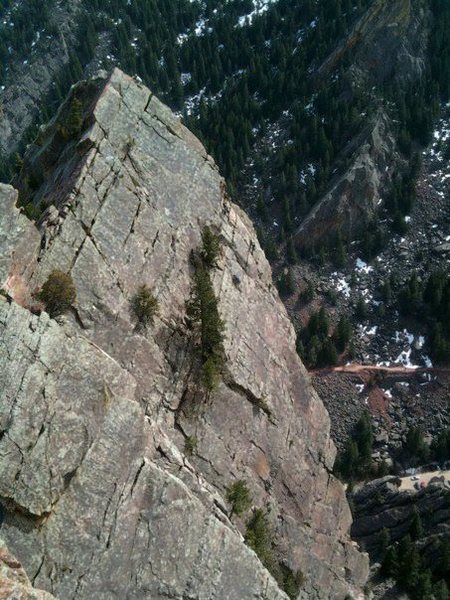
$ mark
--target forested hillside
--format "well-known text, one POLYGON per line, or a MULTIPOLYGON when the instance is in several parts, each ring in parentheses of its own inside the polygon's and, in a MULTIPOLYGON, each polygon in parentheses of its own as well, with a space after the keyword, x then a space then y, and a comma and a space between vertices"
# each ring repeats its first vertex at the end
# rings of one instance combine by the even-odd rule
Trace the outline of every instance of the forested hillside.
MULTIPOLYGON (((429 0, 434 14, 430 48, 430 62, 419 86, 401 88, 393 81, 379 81, 379 90, 355 89, 345 74, 353 56, 349 52, 325 78, 318 75, 320 65, 370 4, 370 0, 330 0, 326 2, 283 0, 273 1, 243 0, 226 2, 222 0, 190 1, 136 0, 131 3, 124 0, 82 2, 83 8, 79 19, 78 46, 71 54, 70 67, 55 88, 55 101, 61 101, 69 84, 81 78, 84 68, 97 52, 103 64, 114 63, 139 76, 172 106, 192 116, 188 123, 199 131, 232 185, 238 184, 245 159, 252 145, 268 125, 287 115, 288 143, 277 152, 269 173, 264 168, 267 179, 276 174, 275 198, 284 206, 285 227, 289 231, 293 214, 303 214, 326 186, 332 164, 339 151, 367 120, 376 107, 375 98, 395 101, 398 112, 403 150, 409 153, 412 138, 425 143, 429 138, 431 123, 436 114, 439 92, 445 101, 449 93, 449 8, 445 0, 429 0), (108 51, 103 57, 100 51, 106 37, 108 51), (306 184, 299 175, 306 168, 306 184)), ((33 0, 26 3, 2 2, 4 22, 0 36, 0 54, 3 71, 0 75, 0 83, 7 80, 8 62, 25 57, 41 36, 56 35, 57 24, 52 19, 52 0, 33 0)))
MULTIPOLYGON (((335 159, 345 145, 367 121, 380 101, 394 101, 402 148, 409 155, 412 141, 428 142, 432 123, 438 110, 439 94, 444 101, 449 96, 449 8, 446 0, 430 0, 429 5, 433 12, 431 42, 429 50, 430 61, 419 85, 399 86, 395 80, 378 81, 378 90, 358 88, 347 74, 353 56, 350 51, 323 77, 318 68, 372 2, 368 0, 329 0, 325 2, 286 0, 246 0, 224 1, 104 0, 83 1, 79 19, 78 46, 70 53, 70 66, 60 78, 48 105, 43 107, 43 120, 65 94, 68 86, 82 76, 84 68, 95 55, 103 65, 118 64, 127 72, 136 73, 170 105, 184 112, 189 125, 199 133, 218 162, 232 188, 239 185, 243 166, 252 146, 272 124, 284 117, 287 139, 271 158, 271 164, 260 165, 266 184, 270 182, 276 204, 282 206, 285 231, 293 230, 293 217, 304 215, 327 185, 335 159)), ((1 83, 7 82, 9 61, 24 58, 40 37, 57 35, 57 25, 52 18, 53 0, 33 0, 26 3, 3 2, 2 12, 4 24, 0 33, 1 83)))
MULTIPOLYGON (((132 77, 116 74, 121 106, 128 108, 122 86, 135 88, 134 102, 144 82, 201 140, 225 177, 226 193, 217 175, 218 190, 245 209, 255 224, 258 238, 272 266, 273 278, 295 328, 297 350, 330 414, 333 439, 340 451, 334 472, 352 484, 394 472, 419 468, 432 460, 444 464, 450 457, 449 359, 450 355, 450 0, 0 0, 0 180, 15 185, 21 211, 51 236, 73 211, 72 202, 59 206, 60 186, 70 198, 69 165, 87 151, 88 141, 79 137, 88 129, 106 74, 117 65, 132 77)), ((426 540, 433 525, 427 502, 422 515, 412 513, 412 531, 398 512, 376 539, 374 559, 384 559, 375 598, 385 597, 385 575, 411 598, 430 600, 449 598, 449 534, 439 529, 439 545, 431 547, 426 540)), ((199 326, 198 305, 201 289, 208 300, 216 341, 207 352, 201 342, 202 379, 211 393, 224 367, 223 337, 238 339, 220 313, 208 272, 197 273, 190 308, 193 332, 199 326)), ((248 525, 246 541, 293 598, 297 595, 302 573, 272 561, 274 544, 262 511, 248 525)), ((184 226, 179 199, 165 170, 164 203, 173 204, 178 230, 184 226)), ((200 460, 198 431, 189 427, 184 434, 186 460, 200 460)), ((270 401, 247 394, 254 411, 273 424, 270 401)), ((208 229, 213 249, 209 267, 215 270, 220 244, 216 232, 208 229)), ((122 169, 136 140, 128 139, 125 159, 118 141, 115 150, 122 169)), ((166 306, 142 286, 156 314, 166 306)), ((235 488, 227 488, 228 499, 248 489, 242 479, 235 488)), ((191 171, 182 184, 196 190, 197 171, 191 171)), ((195 256, 174 277, 186 276, 200 258, 195 256)), ((236 406, 242 409, 241 386, 237 383, 226 392, 239 395, 236 406)), ((153 244, 169 247, 171 234, 160 240, 156 231, 153 244)), ((81 232, 89 241, 92 231, 80 216, 81 232)), ((374 486, 374 506, 387 503, 374 486)), ((236 303, 234 324, 240 322, 243 303, 236 303)), ((241 280, 232 274, 232 291, 240 290, 241 280)), ((268 493, 273 481, 258 474, 268 493)), ((152 142, 141 154, 146 157, 156 150, 152 142)), ((120 204, 114 217, 119 223, 124 216, 120 204)), ((262 325, 258 317, 248 339, 262 325)), ((113 250, 111 263, 124 258, 113 250)), ((147 169, 142 170, 144 181, 152 182, 147 169)), ((292 459, 282 461, 290 475, 292 459)), ((448 499, 448 487, 444 481, 442 498, 448 499)), ((281 495, 291 500, 289 487, 281 495)), ((104 223, 111 224, 104 206, 104 223)), ((50 243, 44 235, 42 250, 50 243)))
MULTIPOLYGON (((40 113, 31 129, 23 132, 19 153, 1 161, 2 178, 7 181, 22 165, 20 156, 27 142, 36 138, 38 122, 46 122, 55 112, 72 83, 100 68, 116 65, 137 76, 182 116, 188 127, 201 138, 225 175, 231 196, 245 207, 258 226, 258 233, 269 259, 278 266, 280 290, 287 297, 298 285, 290 270, 300 257, 320 266, 328 264, 345 271, 348 267, 348 256, 356 249, 365 260, 372 260, 393 236, 405 233, 415 198, 415 183, 420 171, 420 150, 429 143, 441 108, 450 98, 450 4, 445 0, 227 0, 31 0, 26 3, 10 1, 1 2, 0 55, 0 84, 7 88, 37 53, 45 53, 48 42, 59 36, 68 61, 40 104, 40 113), (334 207, 346 193, 344 182, 325 209, 331 225, 317 230, 316 223, 324 220, 319 208, 324 197, 348 171, 352 173, 360 149, 377 136, 390 141, 384 157, 386 173, 371 167, 360 189, 353 185, 360 207, 350 206, 342 223, 334 207), (66 33, 59 25, 62 13, 70 7, 73 22, 66 33), (363 200, 374 180, 380 180, 370 199, 363 200)), ((304 330, 300 342, 312 356, 311 365, 328 363, 343 344, 329 339, 334 328, 328 327, 319 345, 316 335, 304 330)), ((445 327, 441 343, 446 348, 445 327)))

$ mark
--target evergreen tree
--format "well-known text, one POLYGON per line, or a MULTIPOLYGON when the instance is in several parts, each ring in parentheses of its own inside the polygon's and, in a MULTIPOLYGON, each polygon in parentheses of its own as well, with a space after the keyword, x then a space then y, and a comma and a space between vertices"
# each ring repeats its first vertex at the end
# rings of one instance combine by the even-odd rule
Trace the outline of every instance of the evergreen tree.
POLYGON ((420 515, 418 511, 416 505, 413 511, 413 515, 409 531, 411 538, 413 541, 420 539, 423 535, 423 527, 420 515))
POLYGON ((411 585, 410 594, 413 600, 432 600, 433 596, 433 588, 431 571, 427 569, 427 570, 420 572, 417 582, 415 586, 411 585))
POLYGON ((369 414, 366 410, 362 415, 357 423, 355 430, 355 439, 358 446, 359 454, 363 461, 368 461, 371 457, 373 442, 373 432, 371 419, 369 414))
POLYGON ((293 265, 297 263, 298 262, 298 258, 294 243, 292 238, 289 238, 287 242, 287 256, 289 263, 293 265))
POLYGON ((295 284, 291 269, 288 268, 282 273, 278 280, 278 288, 279 292, 282 297, 286 297, 290 296, 294 293, 295 289, 295 284))
POLYGON ((257 555, 261 562, 274 577, 279 582, 283 580, 282 574, 279 566, 274 557, 272 546, 273 542, 273 536, 269 522, 266 513, 261 509, 256 509, 248 522, 245 537, 245 542, 257 555))
POLYGON ((367 305, 361 295, 358 299, 356 307, 355 312, 356 317, 360 320, 364 320, 367 319, 368 315, 368 310, 367 305))
POLYGON ((247 485, 244 480, 236 480, 228 489, 227 494, 227 498, 232 507, 230 514, 230 519, 233 514, 241 515, 248 510, 249 510, 252 504, 252 498, 247 485))
POLYGON ((450 594, 449 589, 445 580, 440 580, 434 587, 433 594, 434 592, 435 600, 450 600, 450 594))
POLYGON ((224 324, 219 314, 218 306, 209 272, 202 263, 196 267, 193 279, 194 281, 192 298, 187 305, 187 315, 198 331, 200 355, 202 363, 202 376, 206 389, 211 390, 215 387, 224 362, 225 355, 223 346, 224 332, 224 324))
POLYGON ((78 136, 82 129, 83 121, 83 103, 78 98, 74 97, 70 105, 69 113, 68 115, 66 124, 63 128, 63 135, 68 138, 74 138, 78 136))
POLYGON ((131 316, 136 323, 138 328, 145 329, 148 325, 153 323, 154 318, 157 314, 159 310, 159 303, 147 285, 141 285, 131 299, 130 308, 131 316))
POLYGON ((438 551, 439 558, 436 570, 437 570, 437 573, 443 577, 448 578, 450 574, 450 540, 444 538, 441 542, 439 546, 438 551))
POLYGON ((410 590, 415 588, 418 584, 420 572, 420 557, 416 547, 412 541, 410 536, 408 535, 400 540, 398 551, 399 563, 397 575, 397 581, 401 588, 405 590, 410 590))
POLYGON ((339 321, 334 334, 334 337, 336 344, 337 349, 341 352, 343 352, 347 346, 350 341, 352 333, 352 329, 350 320, 346 315, 342 315, 339 321))
POLYGON ((208 226, 205 226, 202 231, 202 245, 201 256, 207 268, 212 268, 216 266, 216 262, 219 256, 221 247, 220 242, 218 236, 214 234, 208 226))
POLYGON ((408 431, 406 435, 406 439, 404 447, 411 457, 415 458, 421 461, 426 461, 429 456, 429 449, 424 440, 423 433, 420 428, 416 427, 411 427, 408 431))
POLYGON ((388 530, 385 526, 381 531, 379 537, 379 543, 380 553, 383 558, 383 561, 386 557, 386 554, 389 547, 391 543, 391 537, 389 529, 388 530))
POLYGON ((317 367, 323 367, 337 364, 337 358, 338 360, 336 349, 331 339, 326 339, 323 343, 318 354, 317 363, 317 367))
POLYGON ((336 267, 341 269, 344 268, 347 262, 347 255, 345 247, 342 238, 342 236, 339 231, 336 246, 334 253, 334 263, 336 267))
POLYGON ((381 574, 387 577, 396 577, 399 569, 399 561, 398 554, 396 546, 392 545, 387 548, 387 549, 381 565, 381 569, 380 570, 381 574))

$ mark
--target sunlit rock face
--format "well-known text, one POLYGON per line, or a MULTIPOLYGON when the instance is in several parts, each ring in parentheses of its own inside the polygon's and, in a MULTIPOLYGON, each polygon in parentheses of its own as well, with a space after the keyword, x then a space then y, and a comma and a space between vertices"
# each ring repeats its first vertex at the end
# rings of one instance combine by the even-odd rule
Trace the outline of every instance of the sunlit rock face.
POLYGON ((248 514, 230 521, 226 490, 235 480, 246 480, 255 507, 267 508, 274 539, 274 554, 282 565, 305 576, 299 598, 357 598, 367 576, 367 559, 349 538, 351 516, 342 485, 330 474, 336 452, 329 435, 329 417, 295 351, 295 334, 271 279, 271 272, 248 217, 226 197, 224 182, 201 144, 148 89, 116 69, 111 75, 77 85, 53 121, 40 134, 40 145, 29 149, 23 171, 45 173, 32 201, 48 206, 34 227, 14 208, 12 187, 0 187, 2 210, 2 284, 9 297, 0 298, 0 496, 3 508, 1 534, 36 586, 62 598, 274 599, 288 598, 243 539, 248 514), (201 385, 194 339, 185 314, 194 272, 191 254, 201 243, 201 233, 206 224, 220 237, 221 255, 211 274, 220 314, 225 324, 225 367, 216 390, 207 393, 201 385), (71 273, 77 292, 77 302, 65 316, 51 320, 34 295, 55 268, 71 273), (146 283, 159 301, 159 314, 145 331, 136 330, 129 308, 132 295, 146 283), (75 97, 83 104, 83 125, 75 140, 61 134, 75 97), (193 454, 185 453, 186 439, 196 441, 193 454), (19 233, 12 239, 3 233, 13 227, 19 233))

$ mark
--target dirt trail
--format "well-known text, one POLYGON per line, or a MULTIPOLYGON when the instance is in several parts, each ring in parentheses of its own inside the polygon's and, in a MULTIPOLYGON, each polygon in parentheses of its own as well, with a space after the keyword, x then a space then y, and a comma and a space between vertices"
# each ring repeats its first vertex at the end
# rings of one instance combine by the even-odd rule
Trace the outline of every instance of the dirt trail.
POLYGON ((367 365, 357 363, 353 363, 349 365, 332 367, 312 370, 309 373, 314 376, 323 376, 332 373, 342 373, 359 374, 361 375, 373 373, 380 373, 385 376, 392 375, 403 375, 412 376, 425 373, 437 375, 450 374, 450 368, 445 367, 439 368, 431 367, 433 368, 419 367, 409 368, 401 366, 389 366, 367 365))

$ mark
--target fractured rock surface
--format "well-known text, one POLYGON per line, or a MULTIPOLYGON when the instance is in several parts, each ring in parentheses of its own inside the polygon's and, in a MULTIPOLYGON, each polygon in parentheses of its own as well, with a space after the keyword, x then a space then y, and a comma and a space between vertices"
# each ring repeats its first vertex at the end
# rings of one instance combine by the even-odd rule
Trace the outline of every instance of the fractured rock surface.
MULTIPOLYGON (((255 506, 268 508, 278 559, 295 572, 300 569, 306 579, 300 598, 343 598, 349 593, 358 596, 367 576, 367 559, 349 538, 351 516, 342 485, 330 474, 336 453, 329 432, 329 417, 295 351, 295 334, 271 280, 271 272, 248 217, 228 200, 217 168, 197 139, 143 86, 116 69, 109 78, 75 86, 71 92, 84 104, 83 132, 77 141, 62 140, 61 129, 71 98, 41 136, 44 143, 27 154, 26 168, 46 173, 45 180, 32 201, 49 206, 29 236, 39 240, 20 272, 20 286, 12 276, 13 260, 4 284, 10 298, 0 301, 0 496, 5 514, 0 532, 36 585, 61 598, 282 599, 285 595, 243 540, 244 521, 228 519, 226 488, 237 479, 247 480, 255 506), (226 368, 218 388, 208 395, 199 384, 198 366, 185 308, 192 286, 191 252, 201 244, 201 231, 206 224, 218 233, 223 251, 212 276, 225 329, 226 368), (31 297, 54 268, 69 271, 78 291, 74 310, 56 321, 27 311, 23 283, 31 297), (130 299, 141 284, 148 284, 159 301, 160 312, 148 331, 137 332, 129 311, 130 299), (187 438, 197 440, 192 457, 183 453, 187 438)), ((11 219, 20 219, 4 198, 10 198, 13 191, 6 186, 0 193, 11 219)))

